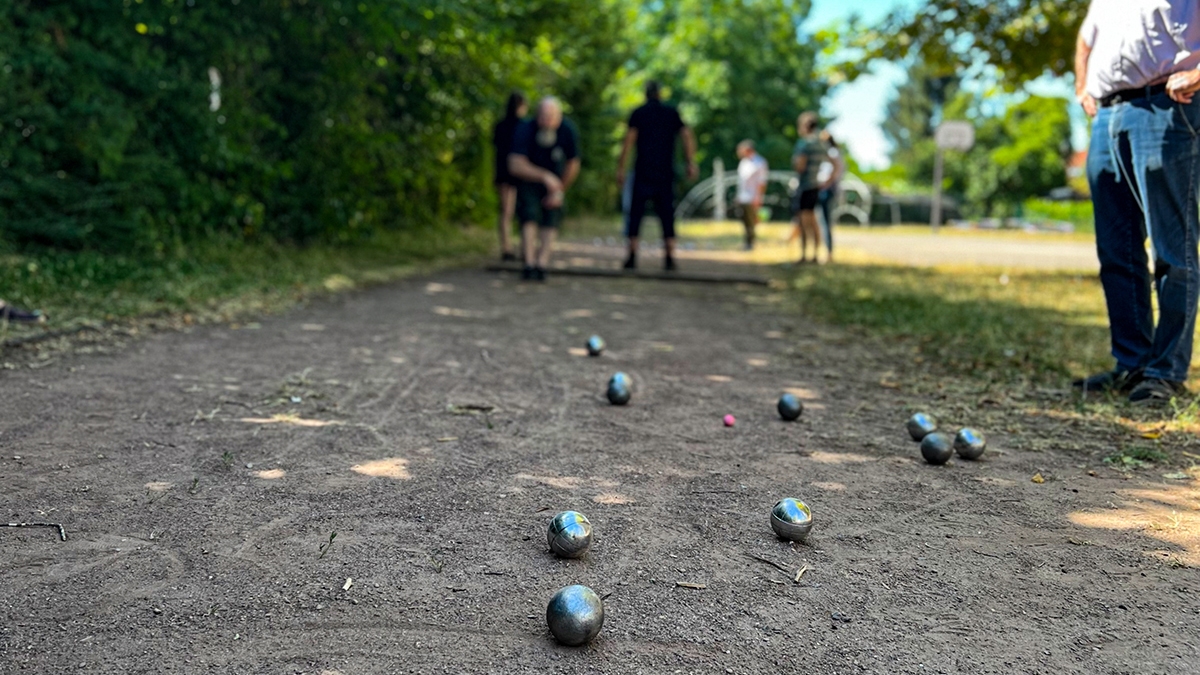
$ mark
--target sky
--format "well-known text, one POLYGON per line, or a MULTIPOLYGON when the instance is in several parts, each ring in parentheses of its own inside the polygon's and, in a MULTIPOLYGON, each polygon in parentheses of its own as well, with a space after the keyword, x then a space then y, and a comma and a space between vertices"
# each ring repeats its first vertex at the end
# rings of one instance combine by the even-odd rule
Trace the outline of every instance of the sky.
MULTIPOLYGON (((838 142, 847 144, 851 154, 863 168, 886 168, 889 164, 888 155, 890 148, 881 130, 888 100, 906 77, 904 69, 894 63, 876 62, 871 67, 871 72, 854 81, 834 87, 823 105, 822 113, 834 121, 828 127, 838 142)), ((813 32, 857 13, 867 22, 877 22, 893 9, 900 7, 915 7, 923 4, 923 0, 813 0, 812 12, 803 27, 808 31, 813 32)), ((1049 96, 1070 96, 1071 86, 1061 79, 1041 78, 1026 88, 1032 93, 1049 96)), ((1073 144, 1077 149, 1086 146, 1087 126, 1081 111, 1072 106, 1073 144)))

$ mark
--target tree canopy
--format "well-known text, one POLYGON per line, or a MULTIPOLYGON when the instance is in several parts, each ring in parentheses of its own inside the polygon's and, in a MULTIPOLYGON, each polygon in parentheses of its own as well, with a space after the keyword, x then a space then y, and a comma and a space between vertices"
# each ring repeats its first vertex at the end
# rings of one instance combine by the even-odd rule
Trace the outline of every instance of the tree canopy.
POLYGON ((698 132, 704 156, 731 155, 736 141, 749 136, 782 157, 796 113, 817 105, 823 89, 813 73, 814 46, 803 42, 798 27, 808 11, 808 0, 683 0, 671 4, 641 0, 600 0, 582 8, 569 0, 377 0, 231 0, 219 3, 190 0, 81 0, 63 4, 12 0, 0 35, 0 242, 81 248, 170 250, 200 236, 334 242, 368 237, 380 228, 490 220, 492 207, 490 130, 510 90, 522 89, 531 97, 557 93, 581 132, 585 170, 571 202, 576 208, 611 208, 616 196, 611 174, 620 124, 649 76, 664 80, 698 132))
POLYGON ((851 79, 860 74, 876 59, 899 61, 919 58, 931 67, 944 72, 956 72, 961 66, 985 63, 994 67, 1008 86, 1014 87, 1045 74, 1063 75, 1071 71, 1076 36, 1088 9, 1088 0, 930 0, 913 9, 903 8, 894 10, 880 23, 870 26, 856 19, 841 31, 841 45, 848 47, 838 69, 851 79))

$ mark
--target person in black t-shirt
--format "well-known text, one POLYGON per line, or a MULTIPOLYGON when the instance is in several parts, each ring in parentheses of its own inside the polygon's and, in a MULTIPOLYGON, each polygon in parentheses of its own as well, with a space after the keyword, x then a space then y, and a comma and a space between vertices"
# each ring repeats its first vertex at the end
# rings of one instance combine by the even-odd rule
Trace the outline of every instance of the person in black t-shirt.
POLYGON ((509 172, 520 180, 517 190, 516 214, 521 224, 522 247, 525 261, 523 279, 543 281, 558 227, 561 223, 565 193, 577 178, 580 168, 578 135, 571 123, 563 118, 561 105, 557 99, 548 96, 539 103, 536 118, 517 127, 508 164, 509 172), (534 239, 540 234, 540 245, 535 252, 534 239))
POLYGON ((655 212, 662 223, 665 252, 664 268, 668 270, 675 270, 674 253, 675 244, 674 213, 675 150, 677 137, 682 137, 687 163, 687 177, 692 181, 699 175, 695 159, 695 139, 690 128, 684 123, 676 109, 662 103, 659 83, 651 81, 646 86, 646 103, 632 112, 618 163, 617 181, 622 191, 629 251, 624 269, 635 269, 640 228, 647 201, 653 200, 655 212), (625 172, 626 162, 630 149, 636 144, 637 154, 633 173, 627 178, 625 172))
POLYGON ((525 96, 519 92, 513 92, 508 98, 505 117, 494 126, 492 141, 495 151, 495 184, 500 200, 500 210, 499 229, 502 262, 517 260, 511 249, 511 239, 510 235, 515 206, 518 180, 508 172, 508 157, 512 150, 513 138, 517 127, 527 113, 528 106, 525 96))

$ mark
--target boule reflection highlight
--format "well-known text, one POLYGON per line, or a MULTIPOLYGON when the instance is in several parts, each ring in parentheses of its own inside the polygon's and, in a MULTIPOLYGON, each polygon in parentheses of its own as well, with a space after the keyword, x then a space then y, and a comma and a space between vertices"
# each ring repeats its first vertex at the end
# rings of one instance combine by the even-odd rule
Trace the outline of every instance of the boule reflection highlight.
POLYGON ((982 433, 972 428, 963 428, 957 434, 954 441, 954 448, 958 455, 964 459, 971 460, 976 460, 980 458, 986 450, 986 439, 982 433))
POLYGON ((913 415, 908 421, 906 425, 907 430, 914 441, 920 442, 929 434, 937 430, 937 421, 933 416, 922 412, 913 415))
POLYGON ((568 558, 578 558, 586 553, 592 541, 592 526, 589 520, 583 514, 573 511, 566 511, 556 515, 552 520, 547 531, 547 543, 552 552, 559 557, 568 558))
POLYGON ((546 615, 547 623, 551 632, 559 643, 569 646, 582 645, 594 639, 601 629, 604 621, 604 607, 601 598, 590 588, 580 585, 572 585, 560 589, 551 599, 547 606, 546 615))
POLYGON ((609 381, 606 393, 608 400, 615 405, 624 405, 628 403, 631 397, 631 380, 624 372, 616 372, 609 381))
POLYGON ((604 340, 599 335, 593 335, 587 340, 586 347, 588 354, 593 357, 600 356, 604 350, 606 345, 604 340))
POLYGON ((920 447, 921 453, 926 462, 935 465, 945 464, 954 454, 954 448, 953 441, 949 435, 939 432, 933 432, 924 437, 920 447))
POLYGON ((777 405, 777 409, 782 419, 789 422, 797 420, 803 412, 803 405, 799 398, 793 394, 789 393, 785 393, 780 398, 777 405))
POLYGON ((804 541, 813 527, 813 519, 811 511, 805 503, 793 498, 785 498, 776 503, 771 512, 771 527, 780 538, 800 542, 804 541))

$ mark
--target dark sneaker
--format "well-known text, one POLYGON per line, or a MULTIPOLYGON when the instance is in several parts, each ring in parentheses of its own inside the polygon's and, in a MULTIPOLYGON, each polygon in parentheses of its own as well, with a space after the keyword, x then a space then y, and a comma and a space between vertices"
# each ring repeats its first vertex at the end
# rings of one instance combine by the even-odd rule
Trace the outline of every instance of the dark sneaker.
POLYGON ((36 323, 44 323, 48 320, 41 310, 27 310, 4 303, 0 300, 0 323, 7 322, 36 323))
POLYGON ((522 280, 535 280, 535 272, 533 267, 527 265, 523 267, 521 275, 522 280))
POLYGON ((677 271, 677 266, 673 257, 667 256, 664 261, 664 271, 677 271))
POLYGON ((1187 391, 1182 383, 1156 378, 1145 378, 1131 392, 1129 398, 1130 403, 1137 405, 1163 405, 1187 391))
POLYGON ((1111 371, 1095 374, 1086 378, 1076 380, 1071 383, 1074 388, 1087 392, 1115 391, 1122 393, 1129 393, 1143 381, 1144 377, 1142 369, 1129 370, 1118 368, 1111 371))
POLYGON ((547 277, 546 272, 543 268, 537 267, 533 269, 533 275, 532 279, 535 281, 542 282, 546 281, 547 277))
POLYGON ((637 266, 636 254, 630 253, 627 258, 623 266, 623 269, 628 270, 635 270, 637 266))
POLYGON ((517 261, 517 256, 510 252, 504 252, 501 256, 501 262, 513 262, 517 261))

